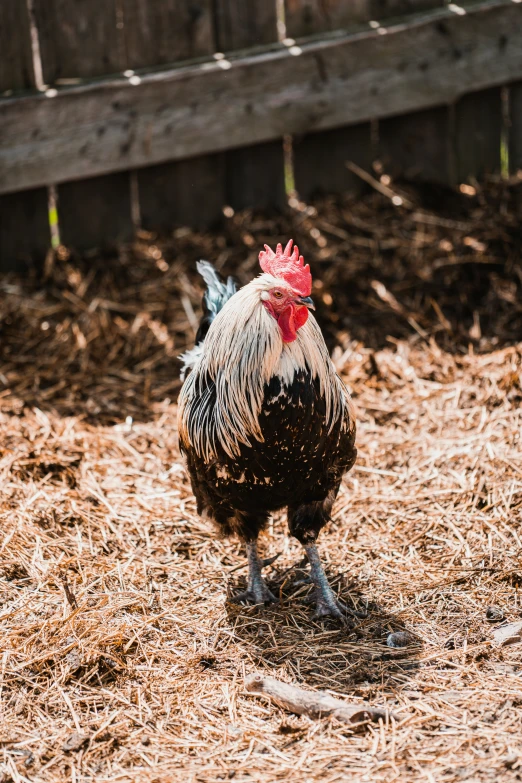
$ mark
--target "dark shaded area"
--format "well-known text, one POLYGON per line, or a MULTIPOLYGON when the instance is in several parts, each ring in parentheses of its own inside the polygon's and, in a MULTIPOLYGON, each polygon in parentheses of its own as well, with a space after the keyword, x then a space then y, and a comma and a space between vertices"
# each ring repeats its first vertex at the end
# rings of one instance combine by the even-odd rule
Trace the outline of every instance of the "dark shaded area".
MULTIPOLYGON (((409 339, 415 331, 423 340, 434 338, 443 350, 467 354, 470 344, 475 352, 486 352, 520 341, 522 337, 522 263, 520 254, 522 189, 519 184, 511 187, 499 184, 471 196, 432 186, 399 189, 412 200, 412 209, 398 208, 379 194, 371 194, 358 203, 329 200, 319 203, 316 225, 329 240, 329 232, 344 230, 348 236, 338 244, 335 259, 325 263, 321 280, 331 294, 333 317, 327 319, 326 332, 331 346, 341 327, 371 349, 380 350, 392 339, 409 339), (322 220, 323 210, 329 211, 329 227, 322 220)), ((318 314, 324 319, 324 308, 318 314)))
POLYGON ((514 180, 460 192, 432 186, 398 186, 403 205, 397 205, 388 197, 372 191, 359 198, 344 196, 319 199, 312 206, 296 202, 285 214, 237 213, 226 218, 220 231, 201 234, 181 227, 164 239, 143 231, 135 243, 118 247, 112 254, 92 253, 85 257, 61 247, 53 260, 49 255, 45 267, 26 276, 5 275, 0 280, 0 398, 4 407, 26 405, 56 409, 64 415, 82 415, 97 422, 117 422, 128 417, 149 418, 153 404, 175 398, 180 387, 178 354, 192 345, 201 312, 202 285, 194 267, 197 259, 208 258, 224 273, 233 273, 242 285, 259 272, 257 254, 265 242, 271 245, 293 238, 312 267, 317 315, 330 348, 347 349, 355 340, 376 351, 398 340, 435 341, 441 349, 455 353, 486 352, 522 341, 522 281, 521 242, 522 182, 514 180))
MULTIPOLYGON (((284 664, 294 669, 296 681, 320 688, 334 688, 367 698, 371 696, 374 688, 403 686, 411 677, 411 672, 417 668, 422 645, 407 629, 402 620, 386 612, 376 604, 367 601, 348 574, 328 573, 330 583, 340 599, 363 616, 359 619, 348 617, 344 628, 333 618, 317 620, 313 618, 314 605, 313 588, 309 581, 304 560, 290 569, 282 570, 275 567, 267 573, 270 590, 282 601, 279 605, 263 606, 241 606, 231 603, 227 604, 228 617, 236 635, 248 644, 250 654, 259 666, 279 667, 284 664), (408 637, 408 645, 401 649, 394 649, 386 644, 389 634, 399 632, 408 637)), ((229 597, 243 588, 243 580, 239 578, 229 583, 229 597)))

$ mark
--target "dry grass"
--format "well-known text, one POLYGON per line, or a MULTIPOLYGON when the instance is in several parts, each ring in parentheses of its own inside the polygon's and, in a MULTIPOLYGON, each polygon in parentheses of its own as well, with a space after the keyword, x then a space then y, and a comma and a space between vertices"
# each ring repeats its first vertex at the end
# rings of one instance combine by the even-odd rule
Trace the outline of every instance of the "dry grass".
POLYGON ((223 235, 196 236, 182 231, 161 245, 146 237, 110 263, 59 258, 44 280, 3 279, 0 319, 2 325, 1 392, 1 668, 0 777, 1 781, 304 781, 486 781, 519 779, 522 714, 520 646, 493 648, 486 607, 499 606, 507 620, 520 618, 522 487, 522 302, 516 187, 495 187, 473 200, 457 200, 445 213, 422 211, 417 193, 417 213, 394 210, 382 196, 370 195, 359 203, 327 201, 274 222, 244 214, 230 220, 223 235), (254 268, 256 247, 293 233, 320 274, 321 316, 338 365, 352 389, 359 409, 359 463, 345 481, 332 524, 322 535, 320 545, 337 589, 357 606, 369 606, 369 617, 350 630, 312 621, 301 551, 278 517, 263 541, 266 554, 282 553, 267 575, 283 599, 280 607, 263 610, 227 604, 227 593, 243 584, 246 563, 238 542, 216 540, 210 527, 198 518, 176 444, 176 355, 190 339, 197 297, 191 268, 203 254, 248 277, 254 268), (256 669, 353 699, 391 706, 405 716, 402 722, 353 734, 345 724, 291 717, 272 704, 243 692, 244 675, 256 669), (386 647, 387 633, 404 628, 413 632, 419 643, 401 651, 386 647))

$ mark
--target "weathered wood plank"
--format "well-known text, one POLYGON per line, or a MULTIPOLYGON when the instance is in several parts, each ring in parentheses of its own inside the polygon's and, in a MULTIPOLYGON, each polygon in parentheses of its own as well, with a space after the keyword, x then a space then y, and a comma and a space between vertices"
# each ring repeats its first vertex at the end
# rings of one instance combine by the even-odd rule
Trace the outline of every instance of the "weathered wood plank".
POLYGON ((29 88, 34 86, 34 77, 32 57, 30 28, 27 4, 21 0, 2 0, 1 4, 0 27, 0 95, 7 91, 29 88))
POLYGON ((448 9, 437 9, 388 26, 386 36, 372 30, 350 34, 333 34, 329 39, 304 43, 295 57, 285 46, 248 57, 230 58, 227 70, 218 62, 187 66, 144 76, 137 86, 125 80, 112 80, 61 90, 54 99, 42 95, 2 100, 0 131, 0 192, 174 160, 280 138, 285 133, 302 134, 450 103, 472 89, 482 89, 522 78, 522 5, 505 0, 485 0, 468 7, 466 15, 459 15, 448 9))
POLYGON ((457 182, 465 182, 472 178, 481 179, 485 176, 500 172, 501 154, 502 116, 501 93, 499 88, 483 91, 464 96, 455 106, 455 153, 457 182))
POLYGON ((138 179, 140 198, 141 220, 143 228, 167 233, 176 225, 188 225, 200 229, 214 225, 221 219, 223 207, 226 203, 225 190, 225 162, 223 153, 219 153, 148 168, 138 171, 138 179))
POLYGON ((326 31, 336 30, 371 20, 379 20, 440 6, 444 5, 444 0, 285 0, 285 19, 287 36, 294 38, 311 35, 326 31))
POLYGON ((371 0, 285 0, 285 13, 286 33, 288 37, 294 38, 311 35, 328 30, 335 30, 346 27, 354 23, 366 21, 372 18, 370 11, 371 0))
MULTIPOLYGON (((35 17, 38 28, 44 81, 49 84, 58 84, 62 81, 101 76, 124 70, 127 65, 123 37, 123 22, 117 0, 33 0, 35 17)), ((96 177, 80 183, 75 181, 61 185, 58 189, 58 216, 62 241, 82 251, 97 247, 104 247, 115 239, 128 240, 132 234, 129 200, 129 179, 127 174, 111 174, 104 177, 96 177)), ((47 182, 57 182, 51 172, 47 182)))
POLYGON ((118 0, 56 0, 34 0, 34 11, 39 37, 44 83, 53 84, 61 80, 99 76, 115 73, 125 68, 125 58, 122 19, 118 17, 118 0))
POLYGON ((369 0, 371 19, 378 20, 404 15, 443 6, 446 4, 446 0, 369 0))
POLYGON ((130 241, 134 233, 131 211, 129 173, 125 172, 73 182, 64 183, 58 187, 58 210, 61 240, 63 244, 74 247, 82 252, 96 248, 110 249, 120 242, 130 241))
POLYGON ((384 167, 385 172, 396 178, 450 185, 455 183, 453 147, 454 136, 452 118, 453 112, 445 106, 390 118, 379 122, 379 157, 384 167))
MULTIPOLYGON (((253 208, 282 207, 286 202, 284 179, 284 159, 282 138, 274 142, 256 144, 226 151, 225 159, 225 188, 226 202, 236 210, 249 207, 253 208)), ((226 52, 236 49, 242 49, 278 41, 276 0, 252 0, 240 3, 235 0, 217 0, 215 4, 216 41, 219 51, 226 52)))
MULTIPOLYGON (((221 153, 141 169, 136 172, 140 205, 141 225, 148 230, 168 232, 177 224, 191 225, 197 228, 204 228, 216 223, 221 216, 224 203, 224 160, 221 153)), ((152 3, 148 0, 124 0, 128 64, 133 68, 158 64, 215 52, 213 8, 211 0, 168 0, 162 3, 152 3)))
POLYGON ((256 46, 278 40, 277 23, 276 0, 239 0, 215 0, 215 19, 216 43, 218 51, 224 52, 256 46))
POLYGON ((133 69, 156 65, 161 65, 213 53, 216 49, 214 42, 213 29, 212 0, 162 0, 156 3, 149 0, 122 0, 122 5, 127 68, 133 69))
POLYGON ((518 171, 522 171, 522 81, 510 85, 509 92, 510 116, 509 139, 509 169, 511 174, 515 174, 518 171))
MULTIPOLYGON (((28 190, 7 195, 0 197, 0 272, 12 270, 22 270, 31 263, 41 261, 45 256, 50 244, 47 195, 47 189, 42 187, 34 190, 28 190)), ((1 0, 0 15, 0 94, 9 94, 13 91, 34 88, 36 83, 33 62, 30 25, 27 2, 21 0, 1 0)))
POLYGON ((21 271, 32 263, 42 261, 50 245, 50 234, 48 216, 48 200, 46 187, 30 191, 23 191, 6 195, 0 196, 0 272, 15 270, 21 271))
POLYGON ((298 193, 305 200, 322 193, 351 191, 357 193, 365 189, 364 182, 346 168, 346 161, 352 161, 365 170, 370 170, 373 158, 370 122, 308 135, 302 138, 295 136, 293 146, 295 186, 298 193))
POLYGON ((247 208, 259 209, 272 207, 281 208, 286 204, 286 200, 284 176, 284 164, 283 141, 281 139, 276 141, 227 151, 225 156, 226 164, 226 202, 236 210, 247 208))

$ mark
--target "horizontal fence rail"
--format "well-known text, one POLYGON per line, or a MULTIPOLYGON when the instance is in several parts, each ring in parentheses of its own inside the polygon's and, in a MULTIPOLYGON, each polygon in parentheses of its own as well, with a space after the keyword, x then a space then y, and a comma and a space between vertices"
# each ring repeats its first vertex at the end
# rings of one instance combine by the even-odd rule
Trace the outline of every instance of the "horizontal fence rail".
POLYGON ((6 101, 1 108, 0 145, 0 193, 161 163, 279 138, 284 134, 303 134, 453 102, 466 93, 509 82, 522 76, 522 7, 510 1, 486 0, 470 7, 464 16, 446 8, 430 11, 406 22, 323 39, 243 57, 237 56, 144 75, 73 87, 6 101))
POLYGON ((24 0, 2 0, 2 14, 11 22, 12 38, 0 31, 0 167, 0 268, 6 268, 17 258, 27 261, 41 256, 48 244, 47 187, 56 185, 61 239, 81 249, 132 239, 138 214, 143 228, 164 231, 179 223, 204 228, 218 219, 226 203, 234 208, 284 206, 285 198, 283 138, 293 137, 294 184, 303 199, 321 191, 359 190, 362 181, 344 165, 347 160, 368 171, 377 156, 392 175, 451 185, 501 171, 501 145, 505 146, 511 172, 522 166, 522 3, 515 0, 479 0, 456 5, 440 0, 183 0, 93 0, 79 8, 76 0, 31 0, 32 16, 24 0))

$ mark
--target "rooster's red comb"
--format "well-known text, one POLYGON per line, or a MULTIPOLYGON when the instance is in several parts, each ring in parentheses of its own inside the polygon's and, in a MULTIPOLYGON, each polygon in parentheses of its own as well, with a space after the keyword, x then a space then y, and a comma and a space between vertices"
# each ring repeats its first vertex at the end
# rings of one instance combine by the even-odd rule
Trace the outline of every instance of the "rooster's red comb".
POLYGON ((275 252, 267 245, 265 245, 265 250, 260 252, 259 257, 260 265, 263 271, 276 277, 284 279, 300 296, 310 296, 312 288, 312 280, 309 265, 304 265, 304 258, 299 253, 298 246, 294 246, 292 253, 293 240, 289 240, 284 250, 282 249, 282 245, 278 244, 275 252))

